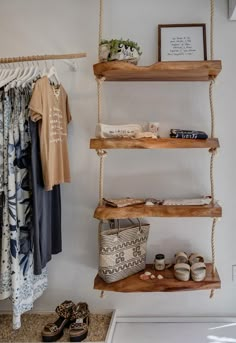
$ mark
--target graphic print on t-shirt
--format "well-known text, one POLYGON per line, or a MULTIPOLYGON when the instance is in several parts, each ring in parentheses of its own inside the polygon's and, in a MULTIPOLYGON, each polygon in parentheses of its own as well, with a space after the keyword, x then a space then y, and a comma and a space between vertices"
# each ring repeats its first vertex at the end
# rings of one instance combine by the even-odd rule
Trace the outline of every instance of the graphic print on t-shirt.
POLYGON ((64 131, 63 124, 63 118, 62 111, 58 108, 54 106, 49 109, 49 120, 50 126, 49 130, 50 134, 50 143, 56 143, 63 142, 63 141, 67 135, 67 132, 64 131))

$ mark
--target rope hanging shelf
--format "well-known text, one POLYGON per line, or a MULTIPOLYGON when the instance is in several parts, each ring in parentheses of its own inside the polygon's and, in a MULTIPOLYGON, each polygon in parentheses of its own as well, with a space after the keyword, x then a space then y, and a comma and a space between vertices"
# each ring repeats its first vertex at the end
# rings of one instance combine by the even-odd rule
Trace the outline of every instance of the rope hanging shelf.
MULTIPOLYGON (((94 65, 94 72, 97 83, 98 111, 98 123, 102 123, 102 85, 104 81, 209 81, 209 98, 211 118, 211 131, 210 140, 212 145, 209 150, 210 156, 210 183, 212 202, 209 206, 209 212, 202 216, 212 217, 211 249, 212 251, 212 263, 207 265, 207 273, 206 284, 191 283, 182 285, 177 281, 171 278, 172 285, 168 284, 164 287, 166 291, 185 290, 211 289, 210 299, 214 294, 214 289, 220 288, 220 279, 215 266, 215 229, 217 221, 222 215, 222 209, 215 201, 214 170, 214 159, 219 145, 218 141, 215 137, 215 116, 213 96, 214 81, 221 70, 221 61, 214 61, 214 30, 215 0, 210 0, 210 61, 187 62, 160 62, 148 67, 140 67, 132 65, 126 62, 121 62, 117 61, 100 63, 99 59, 100 45, 102 38, 104 0, 100 0, 99 21, 98 63, 94 65)), ((106 142, 100 139, 91 139, 90 146, 91 149, 96 149, 100 160, 99 185, 99 206, 95 212, 95 216, 99 220, 99 237, 101 230, 102 224, 110 215, 109 209, 105 208, 103 204, 104 168, 104 159, 107 153, 104 149, 131 148, 160 148, 162 144, 150 145, 146 142, 144 147, 144 142, 135 142, 131 144, 129 141, 109 140, 106 142)), ((147 289, 134 286, 138 281, 132 277, 126 279, 107 287, 98 275, 95 279, 94 288, 102 290, 101 298, 106 290, 121 292, 126 292, 128 288, 130 292, 147 291, 163 291, 162 286, 147 289)), ((178 215, 179 209, 173 209, 172 217, 182 217, 187 216, 201 217, 201 208, 198 213, 193 211, 191 216, 189 209, 186 208, 187 215, 178 215)), ((195 148, 194 144, 189 142, 186 146, 182 146, 182 148, 195 148)), ((165 142, 164 148, 171 148, 170 142, 165 142)), ((161 209, 157 208, 158 215, 154 214, 153 216, 160 216, 161 209)), ((143 213, 139 212, 140 217, 145 217, 145 208, 143 213)), ((127 208, 125 218, 130 216, 127 208)), ((181 144, 179 143, 175 148, 181 148, 181 144)), ((168 217, 170 215, 163 215, 168 217)))

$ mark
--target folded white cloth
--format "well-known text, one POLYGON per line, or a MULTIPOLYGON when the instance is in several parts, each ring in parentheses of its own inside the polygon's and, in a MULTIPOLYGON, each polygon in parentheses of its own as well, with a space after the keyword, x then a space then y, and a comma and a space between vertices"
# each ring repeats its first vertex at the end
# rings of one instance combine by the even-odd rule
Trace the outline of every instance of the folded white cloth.
POLYGON ((171 199, 165 200, 163 201, 163 205, 175 205, 173 206, 182 205, 206 205, 210 204, 211 200, 211 197, 203 197, 201 198, 183 199, 171 199))
POLYGON ((95 132, 96 137, 101 138, 110 138, 135 137, 136 134, 139 133, 143 131, 143 127, 141 125, 137 124, 116 125, 115 125, 97 124, 96 129, 96 134, 95 132))

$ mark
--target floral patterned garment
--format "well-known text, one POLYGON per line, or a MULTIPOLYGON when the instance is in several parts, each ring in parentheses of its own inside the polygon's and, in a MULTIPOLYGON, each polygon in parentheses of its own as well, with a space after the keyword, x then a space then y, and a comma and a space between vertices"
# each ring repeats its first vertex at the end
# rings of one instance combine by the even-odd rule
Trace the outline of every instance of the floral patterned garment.
POLYGON ((13 306, 13 328, 16 329, 21 326, 20 315, 33 307, 33 303, 43 292, 47 287, 47 272, 45 267, 41 275, 35 276, 33 272, 32 222, 32 191, 30 179, 30 141, 28 107, 31 94, 30 89, 23 89, 16 88, 11 90, 7 93, 3 93, 0 102, 0 145, 3 144, 3 150, 2 161, 0 156, 0 174, 3 175, 3 192, 4 196, 3 209, 3 222, 1 226, 0 245, 1 256, 0 265, 0 300, 11 297, 13 306))

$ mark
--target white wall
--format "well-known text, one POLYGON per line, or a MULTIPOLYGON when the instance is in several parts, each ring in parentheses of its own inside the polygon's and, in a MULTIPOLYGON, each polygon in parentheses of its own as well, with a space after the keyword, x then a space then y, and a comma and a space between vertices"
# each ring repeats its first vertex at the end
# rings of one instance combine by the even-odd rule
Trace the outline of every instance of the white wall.
MULTIPOLYGON (((33 54, 87 52, 88 57, 79 61, 79 71, 73 74, 64 62, 56 62, 58 72, 69 95, 73 118, 69 133, 70 157, 73 183, 62 187, 63 211, 63 253, 55 257, 49 265, 49 288, 35 304, 34 311, 52 311, 63 299, 87 300, 92 310, 101 311, 107 309, 118 308, 122 314, 184 315, 236 315, 235 285, 231 280, 231 264, 236 264, 235 197, 235 175, 236 157, 233 144, 236 124, 235 108, 236 74, 235 58, 236 54, 235 35, 236 23, 227 20, 227 1, 216 0, 216 22, 215 57, 223 60, 223 70, 218 80, 215 94, 216 114, 216 131, 221 143, 221 148, 217 156, 215 177, 217 197, 223 206, 223 219, 217 226, 216 246, 217 252, 217 264, 222 280, 222 290, 216 292, 215 298, 210 301, 208 292, 132 294, 106 293, 105 299, 101 300, 98 291, 93 291, 93 281, 97 267, 97 222, 92 215, 98 199, 98 158, 94 151, 89 150, 89 139, 93 136, 97 115, 96 84, 91 66, 97 61, 98 22, 98 0, 0 0, 0 57, 33 54)), ((207 151, 111 151, 106 161, 105 178, 105 195, 110 196, 151 196, 158 197, 206 195, 210 193, 209 172, 209 155, 207 151)), ((150 121, 160 121, 162 134, 167 135, 170 128, 185 128, 202 129, 210 132, 210 119, 207 83, 106 83, 104 87, 104 123, 124 123, 150 121)), ((203 0, 105 0, 104 38, 120 37, 133 39, 141 45, 143 54, 140 64, 151 64, 157 60, 157 24, 162 23, 183 23, 206 22, 209 34, 209 1, 203 0)), ((179 250, 200 252, 209 259, 211 255, 210 245, 211 219, 149 219, 152 226, 149 242, 148 261, 152 261, 155 253, 162 251, 170 258, 179 250)), ((10 309, 9 301, 0 302, 0 309, 10 309)))

